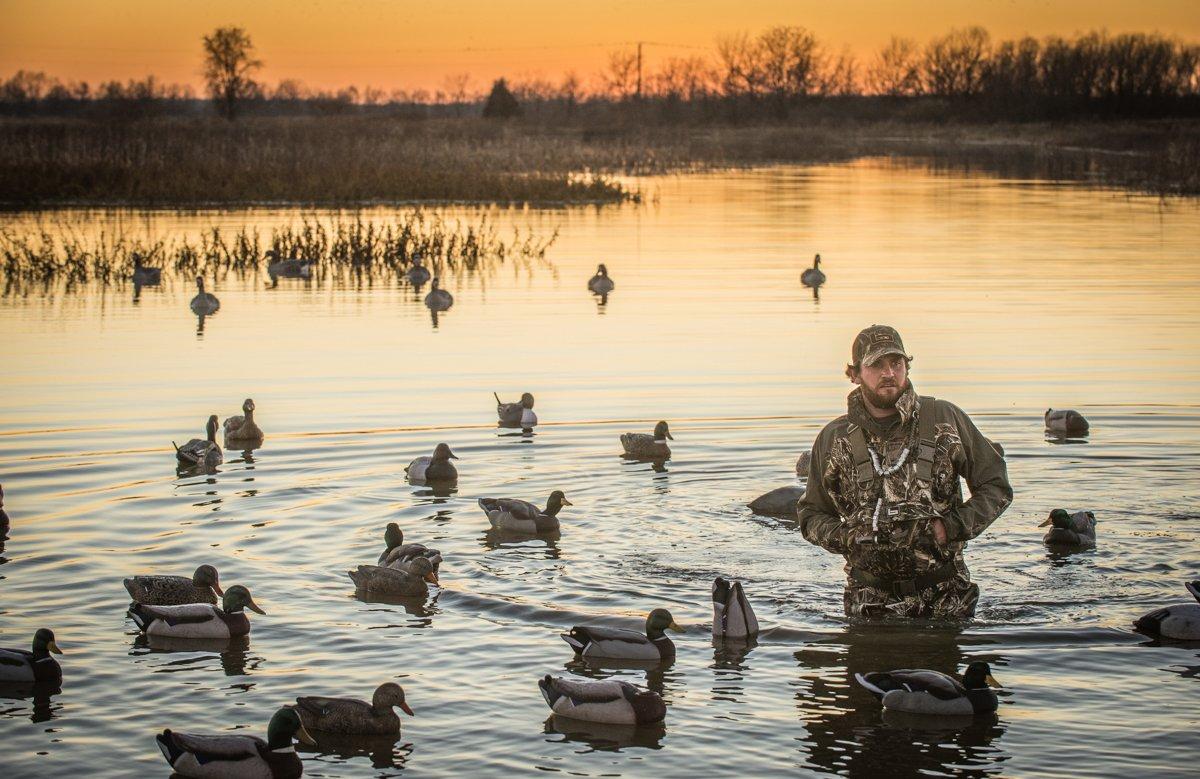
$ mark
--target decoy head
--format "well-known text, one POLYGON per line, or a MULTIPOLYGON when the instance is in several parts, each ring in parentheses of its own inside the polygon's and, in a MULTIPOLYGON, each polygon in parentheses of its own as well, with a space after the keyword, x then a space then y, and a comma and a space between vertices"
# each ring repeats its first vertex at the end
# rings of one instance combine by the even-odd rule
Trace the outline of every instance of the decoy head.
POLYGON ((1047 519, 1040 523, 1039 527, 1044 527, 1052 525, 1056 528, 1067 529, 1071 529, 1071 518, 1066 510, 1059 508, 1051 511, 1047 519))
POLYGON ((140 253, 134 252, 131 256, 135 268, 142 268, 142 258, 140 253))
POLYGON ((438 577, 433 562, 426 557, 422 556, 415 556, 409 561, 408 565, 410 573, 423 579, 428 583, 437 584, 439 583, 438 577))
POLYGON ((813 268, 818 268, 821 262, 821 257, 819 253, 817 253, 814 258, 813 268))
POLYGON ((43 628, 37 630, 34 635, 32 645, 33 652, 38 655, 52 652, 56 654, 62 654, 61 650, 57 645, 53 631, 49 629, 43 628))
POLYGON ((315 746, 316 742, 306 730, 297 712, 291 707, 282 707, 272 716, 267 729, 268 748, 274 750, 292 746, 293 737, 305 744, 315 746))
POLYGON ((458 459, 456 455, 451 450, 447 443, 439 443, 435 448, 432 457, 432 461, 445 461, 449 459, 458 459))
POLYGON ((218 572, 214 566, 205 563, 197 568, 192 578, 192 584, 197 587, 209 587, 219 596, 223 596, 224 592, 219 584, 218 572))
POLYGON ((654 428, 653 436, 656 441, 660 441, 666 439, 674 440, 670 432, 666 421, 659 421, 654 428))
POLYGON ((265 257, 270 260, 277 260, 279 257, 279 252, 274 248, 270 248, 265 253, 265 257))
POLYGON ((974 689, 982 689, 989 686, 999 688, 1003 686, 991 675, 989 663, 981 661, 975 661, 968 665, 963 676, 963 686, 969 690, 974 689))
POLYGON ((242 409, 244 413, 248 414, 252 413, 255 409, 255 404, 253 400, 249 398, 244 400, 242 405, 242 409))
POLYGON ((196 282, 199 292, 204 292, 204 280, 202 276, 196 277, 196 282))
POLYGON ((267 614, 254 602, 248 589, 241 585, 233 585, 225 591, 223 601, 223 607, 226 612, 233 613, 240 611, 246 607, 257 613, 264 615, 267 614))
POLYGON ((547 505, 545 513, 549 516, 556 516, 561 507, 574 505, 565 498, 565 494, 560 490, 555 490, 548 496, 547 505))
POLYGON ((534 396, 530 393, 526 392, 521 395, 520 404, 523 408, 530 409, 534 408, 534 396))
POLYGON ((379 686, 374 693, 372 702, 375 709, 397 706, 411 717, 416 715, 406 702, 404 690, 398 683, 388 682, 379 686))
POLYGON ((439 285, 440 281, 439 277, 434 276, 431 280, 431 291, 439 289, 439 285))
POLYGON ((384 538, 386 549, 390 550, 403 544, 403 533, 396 522, 391 522, 386 526, 384 538))
POLYGON ((674 621, 669 611, 665 609, 659 608, 651 611, 647 618, 646 625, 646 632, 648 636, 661 635, 665 630, 669 629, 673 631, 683 633, 684 629, 677 625, 674 621))
POLYGON ((206 430, 208 441, 215 441, 215 437, 219 426, 218 416, 211 414, 206 424, 206 430))
POLYGON ((601 276, 608 277, 608 272, 605 264, 599 263, 597 270, 597 274, 601 276))

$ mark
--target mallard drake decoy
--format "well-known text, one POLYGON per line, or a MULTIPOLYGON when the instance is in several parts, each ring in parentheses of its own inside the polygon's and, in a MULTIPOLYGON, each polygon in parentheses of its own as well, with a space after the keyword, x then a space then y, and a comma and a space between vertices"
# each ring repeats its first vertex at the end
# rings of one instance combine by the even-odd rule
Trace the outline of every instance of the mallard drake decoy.
POLYGON ((520 428, 526 430, 533 429, 539 422, 533 410, 534 396, 527 392, 522 394, 520 401, 515 403, 504 403, 500 401, 497 393, 493 393, 497 403, 497 412, 499 420, 499 426, 507 428, 520 428))
POLYGON ((806 269, 802 274, 801 279, 803 285, 810 287, 817 287, 826 282, 826 275, 819 269, 821 262, 821 258, 820 254, 816 254, 811 268, 806 269))
POLYGON ((759 624, 740 582, 727 580, 718 576, 714 581, 712 588, 713 612, 713 637, 718 638, 728 638, 743 639, 756 635, 759 631, 759 624))
POLYGON ((573 719, 610 724, 633 725, 644 725, 660 722, 665 718, 666 708, 661 696, 657 693, 620 680, 603 680, 595 681, 557 677, 546 675, 538 683, 543 696, 550 707, 556 714, 573 719))
POLYGON ((199 315, 210 315, 215 313, 219 310, 220 304, 219 300, 213 295, 205 291, 203 277, 197 277, 196 282, 198 290, 198 294, 191 300, 190 307, 193 312, 199 315))
POLYGON ((210 467, 215 467, 223 462, 223 454, 215 439, 218 427, 218 419, 217 415, 211 415, 206 425, 207 439, 201 439, 195 438, 180 446, 174 444, 178 461, 181 467, 188 468, 197 466, 210 467))
POLYGON ((668 459, 671 455, 671 450, 666 443, 667 439, 674 440, 670 432, 666 421, 659 421, 656 425, 652 435, 637 433, 624 433, 619 437, 626 456, 644 459, 668 459))
POLYGON ((198 567, 191 578, 175 575, 137 575, 124 579, 124 585, 134 602, 146 605, 167 606, 199 603, 216 605, 218 596, 222 596, 224 592, 219 584, 218 573, 213 565, 203 564, 198 567))
POLYGON ((1090 428, 1088 421, 1078 412, 1074 410, 1055 410, 1051 408, 1046 411, 1044 417, 1045 429, 1051 432, 1062 435, 1075 436, 1087 434, 1090 428))
POLYGON ((439 551, 417 543, 405 544, 403 532, 396 522, 387 524, 385 531, 385 549, 379 556, 377 565, 384 567, 395 567, 401 570, 409 570, 411 560, 416 557, 425 557, 432 563, 434 570, 438 570, 443 559, 439 551))
POLYGON ((362 565, 348 572, 357 589, 363 592, 414 597, 424 597, 428 592, 428 583, 438 584, 438 578, 431 561, 424 557, 414 557, 411 561, 406 570, 390 567, 362 565))
POLYGON ((562 507, 572 505, 561 490, 555 490, 549 496, 545 509, 540 509, 534 504, 522 500, 506 498, 480 498, 477 503, 484 511, 493 527, 500 530, 532 534, 549 532, 559 529, 558 513, 562 507))
POLYGON ((1096 541, 1096 521, 1093 511, 1081 511, 1070 514, 1063 509, 1054 509, 1038 527, 1052 526, 1043 538, 1044 544, 1051 546, 1074 546, 1079 547, 1094 546, 1096 541))
POLYGON ((310 278, 316 262, 311 260, 304 260, 295 258, 281 259, 278 250, 272 249, 265 252, 268 263, 267 270, 269 275, 273 277, 298 278, 310 278))
POLYGON ((316 742, 305 730, 299 714, 292 707, 283 707, 273 715, 268 725, 266 741, 255 736, 234 734, 202 735, 184 734, 167 729, 156 736, 156 741, 165 758, 176 774, 197 779, 294 779, 303 775, 303 765, 293 746, 293 737, 306 744, 315 746, 316 742))
POLYGON ((885 709, 920 714, 955 716, 990 713, 996 711, 998 704, 997 696, 989 686, 1002 687, 991 675, 989 664, 977 660, 968 665, 961 682, 952 676, 936 671, 919 669, 855 674, 857 681, 865 688, 880 698, 885 709))
POLYGON ((401 720, 392 707, 398 707, 411 717, 416 715, 406 702, 403 687, 393 682, 387 682, 376 688, 371 704, 358 699, 311 696, 298 697, 294 707, 306 729, 322 732, 350 735, 393 735, 401 733, 401 720))
POLYGON ((54 632, 43 627, 35 632, 32 643, 32 651, 12 648, 0 648, 0 682, 32 682, 36 683, 53 682, 61 682, 62 676, 61 666, 50 654, 63 654, 56 642, 54 632))
POLYGON ((253 415, 256 407, 253 399, 247 398, 242 405, 243 415, 235 415, 225 419, 223 426, 225 438, 229 440, 253 442, 260 442, 264 437, 264 433, 255 422, 253 415))
POLYGON ((457 458, 446 443, 439 443, 431 456, 416 458, 404 469, 409 481, 440 482, 456 480, 458 475, 455 466, 449 461, 457 458))
POLYGON ((190 638, 221 639, 245 635, 250 631, 250 623, 243 609, 248 608, 257 613, 265 615, 265 611, 255 604, 247 588, 241 585, 234 585, 226 590, 223 597, 223 609, 207 604, 193 604, 169 606, 151 606, 135 602, 127 612, 140 630, 149 636, 160 636, 174 638, 190 638))
POLYGON ((588 280, 588 290, 596 294, 606 295, 614 289, 615 285, 609 275, 605 264, 601 263, 598 266, 596 274, 588 280))
POLYGON ((142 286, 155 286, 160 284, 162 269, 143 265, 141 255, 133 252, 132 257, 134 266, 131 278, 134 284, 142 286))
POLYGON ((575 626, 569 632, 560 635, 573 649, 578 657, 588 659, 596 658, 659 661, 675 657, 675 646, 664 631, 668 629, 677 632, 684 632, 674 621, 669 611, 660 608, 652 610, 647 618, 645 633, 624 629, 601 626, 575 626))
POLYGON ((421 255, 413 255, 411 262, 411 266, 406 274, 407 279, 415 286, 419 287, 430 281, 431 275, 430 271, 423 265, 423 261, 421 255))
POLYGON ((811 450, 806 450, 799 455, 796 464, 796 474, 802 478, 807 478, 809 471, 811 460, 811 450))
POLYGON ((1157 609, 1141 617, 1133 623, 1137 630, 1152 636, 1185 641, 1200 641, 1200 580, 1185 583, 1185 587, 1197 602, 1177 604, 1157 609))
POLYGON ((796 518, 797 502, 804 496, 805 487, 790 485, 771 490, 756 498, 747 505, 754 513, 758 514, 781 517, 796 518))
POLYGON ((452 307, 454 301, 451 293, 439 286, 440 281, 438 277, 433 277, 431 281, 431 290, 425 297, 424 302, 427 307, 434 311, 445 311, 452 307))

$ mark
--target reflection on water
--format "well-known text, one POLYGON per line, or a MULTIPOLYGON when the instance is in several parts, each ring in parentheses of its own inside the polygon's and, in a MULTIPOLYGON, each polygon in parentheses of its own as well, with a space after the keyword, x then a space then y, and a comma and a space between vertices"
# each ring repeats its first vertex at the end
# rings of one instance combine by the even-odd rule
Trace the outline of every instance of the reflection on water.
POLYGON ((664 723, 640 726, 608 724, 582 721, 553 714, 544 722, 544 732, 549 735, 557 734, 562 736, 561 742, 577 742, 586 743, 593 751, 614 751, 631 748, 662 749, 661 743, 667 731, 664 723))
MULTIPOLYGON (((401 736, 355 736, 314 731, 308 731, 316 742, 316 747, 297 743, 296 750, 301 755, 314 755, 333 759, 337 762, 350 762, 357 758, 366 758, 372 769, 403 769, 414 750, 413 744, 400 741, 401 736)), ((397 771, 378 774, 384 776, 396 776, 401 774, 397 771)))

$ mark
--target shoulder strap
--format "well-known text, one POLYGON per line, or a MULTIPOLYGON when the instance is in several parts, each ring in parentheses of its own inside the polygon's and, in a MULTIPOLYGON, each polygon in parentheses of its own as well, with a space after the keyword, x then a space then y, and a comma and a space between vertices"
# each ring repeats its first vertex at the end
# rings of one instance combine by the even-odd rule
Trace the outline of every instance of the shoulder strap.
POLYGON ((872 463, 866 440, 862 427, 854 424, 849 432, 849 436, 857 479, 860 484, 864 485, 871 482, 875 477, 874 467, 872 463))
POLYGON ((917 476, 918 480, 929 482, 933 477, 933 465, 936 448, 935 408, 936 398, 929 396, 918 396, 918 429, 917 476))

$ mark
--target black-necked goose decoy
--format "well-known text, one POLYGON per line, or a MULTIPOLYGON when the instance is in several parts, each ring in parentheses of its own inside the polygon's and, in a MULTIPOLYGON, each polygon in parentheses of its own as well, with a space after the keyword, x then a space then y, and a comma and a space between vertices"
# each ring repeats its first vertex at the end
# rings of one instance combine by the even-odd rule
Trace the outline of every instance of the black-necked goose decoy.
POLYGON ((596 294, 607 295, 616 287, 609 275, 605 264, 599 264, 595 275, 588 280, 588 290, 596 294))
POLYGON ((405 275, 409 282, 418 288, 431 280, 431 272, 424 266, 422 257, 418 254, 413 256, 411 262, 411 266, 405 275))
POLYGON ((316 696, 297 697, 294 708, 307 730, 347 735, 398 735, 401 730, 401 720, 392 707, 398 707, 410 716, 416 716, 406 701, 403 687, 393 682, 388 682, 377 686, 370 703, 359 699, 316 696))
POLYGON ((223 597, 223 608, 207 604, 193 604, 169 606, 153 606, 136 603, 129 608, 128 613, 140 631, 149 636, 190 639, 223 639, 247 635, 250 630, 250 622, 243 609, 248 608, 260 614, 266 614, 253 600, 248 589, 241 585, 234 585, 226 590, 223 597))
POLYGON ((254 412, 256 407, 253 399, 247 398, 242 405, 243 415, 234 415, 225 419, 223 425, 224 435, 227 443, 232 442, 261 443, 264 438, 264 433, 254 420, 254 412))
POLYGON ((539 687, 545 700, 554 713, 571 719, 617 725, 646 725, 660 722, 665 718, 666 708, 661 696, 657 693, 620 680, 593 680, 571 679, 546 675, 539 682, 539 687))
POLYGON ((955 716, 982 714, 996 711, 998 704, 996 693, 988 686, 1001 687, 991 675, 987 662, 977 661, 968 665, 961 681, 947 674, 931 670, 917 669, 855 674, 857 681, 865 688, 880 698, 885 709, 916 714, 955 716))
POLYGON ((816 254, 812 266, 803 271, 801 278, 802 283, 806 286, 811 287, 818 287, 826 282, 826 275, 820 270, 821 258, 820 254, 816 254))
POLYGON ((519 401, 514 403, 503 403, 499 398, 498 394, 493 392, 497 404, 498 426, 506 428, 518 428, 529 431, 539 423, 536 414, 533 410, 534 404, 534 396, 527 392, 523 393, 519 401))
POLYGON ((549 495, 545 509, 541 509, 534 504, 523 500, 507 498, 480 498, 477 503, 483 509, 493 528, 504 531, 532 534, 551 532, 559 529, 558 513, 563 507, 572 505, 561 490, 555 490, 549 495))
POLYGON ((61 683, 62 673, 60 665, 50 654, 63 654, 56 642, 54 633, 45 627, 35 632, 32 643, 32 651, 13 648, 0 648, 0 682, 35 683, 61 683))
POLYGON ((206 424, 207 439, 195 438, 180 446, 174 444, 178 463, 183 468, 201 467, 212 468, 223 462, 223 454, 215 439, 218 427, 218 419, 217 415, 211 415, 206 424))
POLYGON ((666 630, 684 632, 674 621, 669 611, 659 608, 651 611, 646 620, 646 632, 642 633, 632 630, 593 625, 574 626, 569 632, 560 635, 572 648, 577 656, 584 659, 616 659, 646 661, 661 661, 675 657, 675 645, 665 634, 666 630))
POLYGON ((191 300, 190 305, 191 310, 198 315, 204 316, 216 313, 220 307, 220 303, 216 296, 205 291, 204 278, 198 276, 196 279, 198 294, 191 300))
POLYGON ((668 459, 671 455, 671 451, 665 440, 674 440, 666 421, 659 421, 655 426, 653 434, 633 433, 624 433, 619 437, 626 456, 642 459, 668 459))
POLYGON ((1093 547, 1096 542, 1096 518, 1092 511, 1080 511, 1070 514, 1062 508, 1052 510, 1047 518, 1038 526, 1050 528, 1043 540, 1046 546, 1093 547))
POLYGON ((292 707, 283 707, 274 714, 269 723, 266 740, 254 736, 225 733, 210 735, 197 735, 178 732, 167 729, 156 736, 156 743, 176 775, 197 779, 294 779, 303 775, 303 764, 294 748, 293 737, 313 747, 317 743, 304 728, 299 714, 292 707))
POLYGON ((1051 408, 1044 413, 1044 422, 1046 430, 1059 435, 1076 436, 1088 434, 1090 427, 1088 421, 1077 411, 1069 409, 1055 410, 1051 408))
POLYGON ((124 585, 134 602, 147 605, 164 606, 203 603, 215 605, 224 593, 219 584, 218 572, 214 566, 207 564, 199 565, 191 578, 177 575, 137 575, 124 579, 124 585))
POLYGON ((1184 641, 1200 641, 1200 580, 1185 583, 1185 587, 1197 602, 1177 604, 1157 609, 1141 617, 1134 622, 1134 627, 1139 631, 1155 637, 1184 641))
POLYGON ((410 481, 425 482, 447 482, 456 480, 458 475, 454 464, 449 461, 457 458, 446 443, 439 443, 435 448, 432 455, 415 458, 405 469, 406 476, 410 481))
POLYGON ((433 277, 431 281, 431 290, 426 296, 424 302, 427 307, 433 311, 445 311, 452 307, 454 300, 452 294, 446 290, 439 287, 440 281, 438 277, 433 277))

